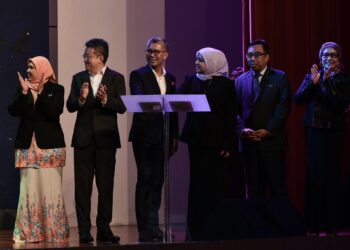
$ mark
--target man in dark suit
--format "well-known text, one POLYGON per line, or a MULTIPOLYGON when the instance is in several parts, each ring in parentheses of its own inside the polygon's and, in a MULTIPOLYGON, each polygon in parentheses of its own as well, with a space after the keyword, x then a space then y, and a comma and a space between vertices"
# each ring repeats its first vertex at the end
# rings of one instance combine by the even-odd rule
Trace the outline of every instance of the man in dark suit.
POLYGON ((69 112, 78 112, 73 135, 72 144, 74 149, 75 197, 80 243, 88 243, 94 240, 90 233, 91 225, 90 215, 91 205, 91 197, 94 175, 96 178, 96 184, 98 192, 98 208, 96 221, 97 231, 97 241, 102 242, 110 242, 114 243, 120 240, 119 236, 114 236, 109 225, 112 219, 113 191, 116 154, 116 149, 121 147, 118 129, 117 118, 117 113, 122 114, 126 109, 119 95, 125 95, 125 81, 123 75, 110 69, 105 65, 109 55, 109 50, 108 43, 102 39, 91 39, 85 43, 86 48, 83 57, 86 70, 78 73, 73 76, 70 94, 67 101, 67 108, 69 112))
MULTIPOLYGON (((159 216, 158 212, 161 204, 161 196, 164 179, 164 141, 163 118, 162 113, 134 113, 129 139, 132 143, 137 169, 137 179, 135 199, 136 216, 140 241, 161 241, 163 237, 163 233, 159 228, 159 216)), ((153 37, 148 40, 146 52, 147 65, 131 72, 130 77, 130 90, 132 95, 174 94, 176 89, 174 76, 165 71, 164 65, 168 55, 168 44, 164 39, 157 37, 153 37)), ((171 113, 169 119, 169 129, 170 155, 176 152, 177 148, 178 126, 178 119, 176 113, 171 113)))
POLYGON ((237 132, 240 137, 240 149, 242 153, 246 174, 246 178, 249 198, 264 197, 268 188, 272 197, 287 197, 286 180, 286 172, 285 153, 288 146, 287 137, 287 118, 290 111, 291 101, 291 87, 284 72, 268 67, 269 55, 269 48, 265 40, 255 40, 249 44, 246 57, 251 70, 236 78, 236 88, 239 105, 239 114, 237 117, 237 132))

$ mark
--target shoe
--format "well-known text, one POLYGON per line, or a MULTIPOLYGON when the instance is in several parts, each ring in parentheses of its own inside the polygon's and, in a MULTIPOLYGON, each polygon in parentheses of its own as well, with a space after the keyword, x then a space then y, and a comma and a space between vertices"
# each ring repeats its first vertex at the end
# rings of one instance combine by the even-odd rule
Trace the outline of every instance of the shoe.
POLYGON ((163 232, 158 228, 153 228, 153 229, 141 231, 139 233, 139 242, 162 242, 163 240, 163 232))
POLYGON ((96 237, 98 242, 111 243, 118 243, 120 241, 120 237, 116 235, 113 235, 112 231, 111 230, 105 231, 99 231, 98 229, 97 234, 97 236, 96 237))
POLYGON ((154 241, 156 241, 161 242, 163 239, 163 232, 158 228, 152 228, 148 233, 148 237, 154 241))
POLYGON ((148 239, 148 235, 146 231, 140 231, 139 234, 139 242, 149 242, 150 240, 148 239))
POLYGON ((89 243, 94 241, 93 237, 92 236, 88 230, 87 232, 85 232, 79 233, 79 242, 82 243, 89 243))

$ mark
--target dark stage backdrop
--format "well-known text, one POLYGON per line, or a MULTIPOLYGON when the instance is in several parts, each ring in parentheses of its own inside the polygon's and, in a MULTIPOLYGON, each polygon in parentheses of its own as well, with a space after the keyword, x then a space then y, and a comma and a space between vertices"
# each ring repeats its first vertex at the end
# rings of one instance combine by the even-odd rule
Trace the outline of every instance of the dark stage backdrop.
MULTIPOLYGON (((244 46, 246 46, 249 40, 253 40, 259 38, 263 38, 267 40, 271 48, 271 66, 281 69, 288 73, 292 86, 294 94, 302 81, 305 74, 310 71, 311 65, 319 62, 318 54, 321 44, 328 41, 336 41, 342 48, 344 53, 345 63, 348 71, 350 68, 350 45, 349 20, 350 1, 344 0, 295 0, 291 1, 269 0, 243 0, 244 20, 244 46), (252 37, 249 36, 249 25, 251 25, 252 37), (251 7, 251 20, 249 20, 249 10, 251 7)), ((306 162, 303 123, 304 108, 293 104, 288 126, 289 131, 290 147, 288 151, 288 180, 289 196, 300 211, 303 211, 304 186, 306 162)), ((348 178, 349 154, 349 137, 348 135, 343 159, 343 180, 345 185, 348 178)), ((343 199, 349 200, 349 195, 343 199)))
POLYGON ((11 0, 1 2, 0 29, 0 77, 1 81, 0 104, 0 203, 0 209, 12 209, 17 207, 18 194, 19 188, 19 172, 14 167, 14 153, 13 144, 18 122, 18 119, 11 117, 6 110, 13 97, 18 84, 17 71, 25 74, 27 58, 38 55, 48 56, 49 49, 48 22, 48 0, 31 1, 23 0, 11 0))

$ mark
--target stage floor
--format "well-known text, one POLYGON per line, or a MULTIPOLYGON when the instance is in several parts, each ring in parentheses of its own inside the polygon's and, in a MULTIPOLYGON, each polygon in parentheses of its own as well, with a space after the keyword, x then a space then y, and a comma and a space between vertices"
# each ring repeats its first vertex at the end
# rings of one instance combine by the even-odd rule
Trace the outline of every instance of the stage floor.
MULTIPOLYGON (((80 247, 81 249, 94 247, 109 246, 117 245, 118 246, 127 245, 131 245, 140 244, 138 241, 138 234, 136 225, 129 226, 113 226, 112 230, 114 234, 120 236, 121 240, 119 244, 102 244, 94 242, 89 244, 79 244, 78 230, 76 227, 70 228, 70 238, 68 243, 13 243, 12 238, 12 230, 4 230, 0 231, 0 250, 5 249, 31 249, 35 248, 42 249, 69 248, 73 248, 80 247)), ((177 225, 172 227, 172 232, 175 237, 174 242, 184 242, 185 236, 185 225, 177 225)), ((96 239, 96 229, 94 226, 91 231, 92 236, 96 239)))
MULTIPOLYGON (((272 238, 268 239, 255 239, 237 240, 210 242, 185 242, 185 229, 184 225, 177 225, 172 227, 172 232, 175 237, 172 243, 139 243, 137 230, 136 226, 116 226, 112 227, 113 233, 121 237, 120 244, 103 244, 99 243, 83 244, 79 243, 77 228, 71 228, 70 241, 64 244, 60 243, 12 243, 12 230, 0 231, 0 250, 11 249, 74 249, 79 250, 84 249, 105 250, 103 249, 142 250, 188 250, 192 249, 199 250, 259 250, 263 249, 276 250, 312 250, 350 250, 350 231, 343 231, 337 236, 305 237, 272 238)), ((96 227, 90 230, 95 239, 96 231, 96 227)))

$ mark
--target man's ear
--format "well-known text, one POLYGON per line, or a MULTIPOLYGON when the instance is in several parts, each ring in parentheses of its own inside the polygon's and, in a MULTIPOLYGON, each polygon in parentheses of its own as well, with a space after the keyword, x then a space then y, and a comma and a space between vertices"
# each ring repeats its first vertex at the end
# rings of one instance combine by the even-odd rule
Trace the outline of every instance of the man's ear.
POLYGON ((168 56, 168 52, 165 52, 164 55, 164 59, 166 60, 168 56))
POLYGON ((101 62, 102 64, 104 60, 104 56, 102 55, 101 54, 98 58, 99 58, 101 62))

